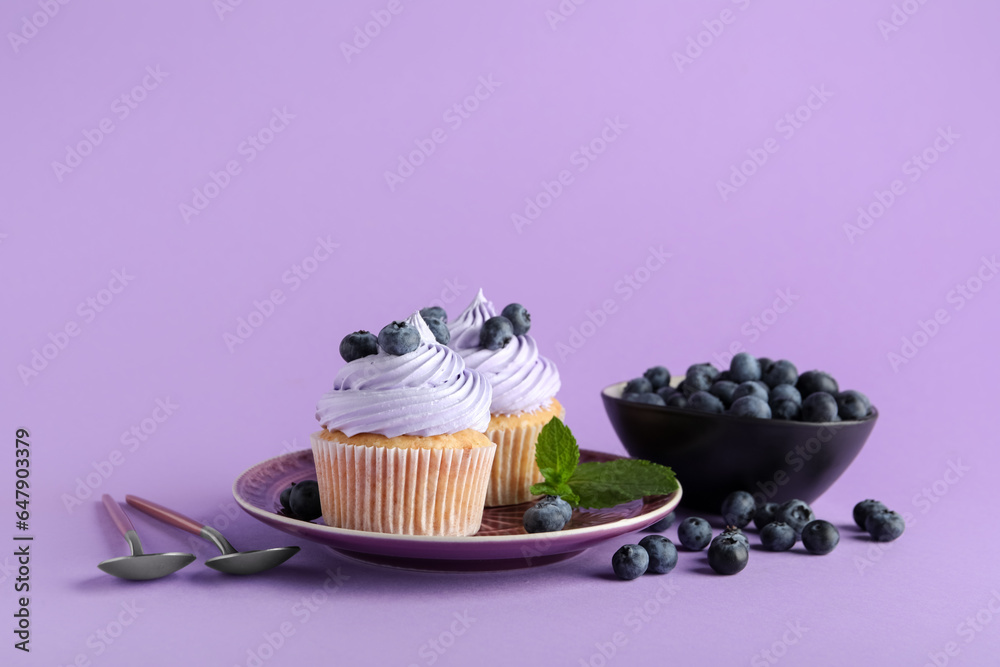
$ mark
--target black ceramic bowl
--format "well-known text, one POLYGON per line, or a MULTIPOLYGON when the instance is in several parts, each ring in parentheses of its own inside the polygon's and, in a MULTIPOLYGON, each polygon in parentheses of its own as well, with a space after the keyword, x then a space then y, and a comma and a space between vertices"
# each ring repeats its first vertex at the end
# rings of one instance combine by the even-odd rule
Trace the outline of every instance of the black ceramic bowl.
POLYGON ((609 419, 629 455, 672 467, 684 489, 682 507, 718 515, 723 500, 731 491, 744 490, 752 493, 758 502, 782 502, 795 498, 811 503, 823 494, 840 476, 860 452, 877 420, 877 409, 863 420, 817 423, 752 418, 636 403, 620 399, 625 382, 604 388, 602 397, 609 419))

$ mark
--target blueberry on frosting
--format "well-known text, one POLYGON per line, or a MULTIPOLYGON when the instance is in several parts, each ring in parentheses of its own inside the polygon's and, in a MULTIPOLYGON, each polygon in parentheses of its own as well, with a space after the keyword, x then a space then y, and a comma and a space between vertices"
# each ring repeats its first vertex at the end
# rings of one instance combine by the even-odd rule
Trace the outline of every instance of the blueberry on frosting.
POLYGON ((509 320, 513 327, 513 333, 518 336, 526 334, 530 330, 531 322, 531 317, 527 310, 520 303, 511 303, 502 310, 501 315, 509 320))
POLYGON ((404 321, 394 321, 382 328, 378 336, 378 344, 385 352, 392 355, 401 356, 417 349, 421 341, 420 334, 415 327, 404 321))
POLYGON ((368 331, 360 330, 344 337, 340 344, 339 348, 340 356, 347 362, 378 353, 378 342, 376 337, 368 331))
POLYGON ((448 323, 448 318, 446 310, 439 306, 431 306, 421 309, 419 312, 426 322, 428 319, 437 319, 444 323, 448 323))
POLYGON ((442 345, 447 345, 450 341, 450 332, 445 322, 442 320, 435 317, 422 316, 425 322, 428 327, 432 332, 436 341, 442 345))
POLYGON ((506 347, 510 342, 514 335, 514 328, 510 320, 503 316, 494 316, 485 321, 480 331, 480 347, 490 350, 497 350, 506 347))

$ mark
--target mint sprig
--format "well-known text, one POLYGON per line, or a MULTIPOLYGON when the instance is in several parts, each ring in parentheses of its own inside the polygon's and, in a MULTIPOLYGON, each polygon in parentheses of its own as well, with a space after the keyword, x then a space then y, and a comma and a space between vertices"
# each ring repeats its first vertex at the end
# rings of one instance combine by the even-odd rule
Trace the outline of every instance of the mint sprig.
POLYGON ((558 495, 575 507, 596 508, 610 507, 651 495, 669 494, 679 488, 671 468, 640 459, 619 459, 608 462, 579 463, 579 449, 575 438, 568 427, 558 418, 553 418, 540 432, 536 448, 536 461, 545 481, 533 485, 530 490, 534 494, 558 495))

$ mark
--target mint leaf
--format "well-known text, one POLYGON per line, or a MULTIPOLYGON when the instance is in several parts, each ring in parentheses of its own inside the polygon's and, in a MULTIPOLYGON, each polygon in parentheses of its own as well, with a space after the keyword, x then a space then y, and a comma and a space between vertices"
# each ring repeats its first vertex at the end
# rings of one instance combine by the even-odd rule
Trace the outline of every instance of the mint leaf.
POLYGON ((552 418, 542 429, 537 440, 535 457, 537 465, 547 483, 556 489, 567 482, 576 470, 580 455, 576 440, 567 426, 558 418, 552 418))
POLYGON ((573 506, 577 506, 580 497, 571 489, 568 484, 552 485, 546 482, 542 482, 531 485, 530 492, 535 495, 552 495, 561 497, 573 506))
POLYGON ((607 462, 592 462, 579 464, 567 483, 578 498, 576 504, 581 507, 592 508, 606 508, 641 498, 648 495, 657 495, 668 494, 676 490, 678 486, 673 472, 670 468, 644 460, 636 459, 619 459, 607 462))

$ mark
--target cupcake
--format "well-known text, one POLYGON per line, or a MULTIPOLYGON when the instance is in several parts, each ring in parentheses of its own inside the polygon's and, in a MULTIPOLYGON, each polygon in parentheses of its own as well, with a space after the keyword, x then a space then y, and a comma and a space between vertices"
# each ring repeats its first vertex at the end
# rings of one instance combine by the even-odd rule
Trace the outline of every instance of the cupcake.
POLYGON ((509 304, 499 318, 492 303, 487 301, 481 289, 470 305, 454 322, 448 324, 451 346, 463 359, 466 366, 483 374, 492 387, 491 416, 486 434, 497 446, 486 499, 486 507, 522 503, 534 498, 529 487, 543 479, 534 459, 538 433, 553 417, 564 418, 563 406, 554 398, 560 387, 558 371, 550 360, 539 355, 536 342, 527 332, 530 327, 530 317, 520 304, 509 304))
POLYGON ((367 332, 351 333, 341 344, 341 354, 348 363, 338 372, 332 389, 318 400, 316 417, 322 428, 310 436, 315 462, 324 522, 329 526, 394 534, 463 536, 475 534, 480 526, 488 483, 496 447, 483 433, 490 422, 491 387, 482 375, 467 368, 461 357, 437 339, 417 312, 405 322, 393 322, 381 331, 378 338, 367 332))

